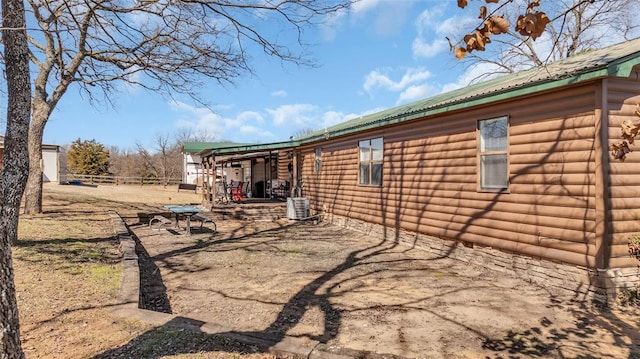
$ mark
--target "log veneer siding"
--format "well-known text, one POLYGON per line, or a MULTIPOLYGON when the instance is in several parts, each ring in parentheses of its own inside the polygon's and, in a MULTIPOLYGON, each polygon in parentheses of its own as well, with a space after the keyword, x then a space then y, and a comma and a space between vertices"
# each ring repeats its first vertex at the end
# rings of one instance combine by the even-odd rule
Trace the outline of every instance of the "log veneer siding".
MULTIPOLYGON (((309 197, 313 211, 336 223, 391 240, 471 262, 479 261, 489 267, 514 273, 542 284, 585 294, 614 298, 618 290, 635 285, 640 278, 636 259, 628 255, 629 237, 640 233, 640 151, 630 153, 624 163, 614 160, 607 148, 620 137, 620 126, 623 121, 640 121, 635 111, 640 101, 640 40, 634 40, 600 51, 586 53, 577 59, 467 88, 358 118, 285 144, 272 144, 266 147, 280 149, 278 177, 285 177, 285 148, 292 150, 293 170, 291 174, 296 196, 309 197), (482 191, 479 184, 478 121, 508 117, 507 143, 508 189, 482 191), (359 142, 381 137, 384 142, 381 186, 359 185, 359 142), (314 171, 315 148, 322 149, 322 171, 314 171)), ((260 152, 266 146, 249 146, 260 152)), ((248 149, 243 145, 236 150, 243 153, 248 149)))
MULTIPOLYGON (((323 168, 321 173, 313 173, 313 147, 302 147, 304 196, 310 198, 313 207, 320 211, 380 225, 398 230, 405 230, 445 239, 460 241, 587 267, 595 266, 597 241, 596 230, 596 168, 594 96, 595 85, 586 85, 516 101, 509 101, 483 108, 415 121, 330 141, 323 143, 323 168), (509 188, 507 192, 488 193, 478 192, 477 140, 476 121, 509 115, 509 188), (377 137, 384 138, 383 183, 381 187, 358 186, 358 141, 377 137)), ((621 251, 616 247, 611 254, 618 255, 621 251)))
MULTIPOLYGON (((623 163, 612 160, 609 168, 610 178, 610 207, 607 212, 612 220, 609 224, 612 235, 610 252, 611 256, 610 265, 612 268, 638 265, 636 258, 629 257, 628 250, 628 240, 631 235, 640 233, 640 152, 631 152, 623 163)), ((620 124, 626 120, 638 122, 639 118, 635 114, 636 104, 640 103, 640 96, 638 90, 640 84, 637 72, 627 79, 608 79, 607 105, 609 109, 608 128, 609 144, 617 141, 620 137, 620 124)), ((637 147, 637 142, 631 147, 637 147)))

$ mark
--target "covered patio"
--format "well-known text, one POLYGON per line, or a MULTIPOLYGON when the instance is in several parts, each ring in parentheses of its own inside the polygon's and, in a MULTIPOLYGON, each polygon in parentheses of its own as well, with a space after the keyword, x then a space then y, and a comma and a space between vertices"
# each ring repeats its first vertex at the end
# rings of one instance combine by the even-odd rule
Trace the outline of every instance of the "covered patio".
POLYGON ((201 159, 203 205, 211 208, 225 206, 231 203, 248 203, 256 204, 277 201, 285 201, 293 192, 299 182, 299 171, 297 164, 297 155, 292 141, 262 145, 238 145, 232 146, 227 143, 223 146, 207 148, 198 153, 201 159))

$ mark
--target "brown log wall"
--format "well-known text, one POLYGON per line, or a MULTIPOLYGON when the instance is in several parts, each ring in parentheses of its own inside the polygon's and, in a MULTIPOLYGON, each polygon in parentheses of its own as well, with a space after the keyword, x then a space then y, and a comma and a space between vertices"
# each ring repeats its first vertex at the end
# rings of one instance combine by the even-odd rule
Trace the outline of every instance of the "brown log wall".
MULTIPOLYGON (((304 196, 311 198, 312 206, 318 210, 398 229, 413 231, 437 237, 488 246, 518 253, 585 266, 594 266, 596 245, 595 224, 595 145, 594 86, 583 86, 562 91, 471 111, 454 113, 322 143, 322 171, 318 174, 313 172, 313 146, 302 148, 304 196), (510 185, 508 193, 484 193, 478 191, 478 181, 476 121, 509 115, 509 139, 510 185), (383 186, 358 186, 358 140, 384 137, 383 186)), ((614 190, 617 195, 622 191, 640 191, 640 181, 614 190)), ((635 202, 625 197, 626 206, 635 206, 635 202)), ((634 218, 615 212, 615 217, 634 218)), ((640 170, 631 174, 640 179, 640 170)))
MULTIPOLYGON (((608 213, 611 219, 610 224, 610 229, 613 233, 611 247, 611 266, 634 266, 639 263, 628 254, 628 240, 631 235, 640 234, 640 154, 637 150, 638 142, 631 147, 636 151, 630 153, 625 161, 621 162, 611 159, 610 170, 610 189, 611 207, 608 213)), ((609 124, 608 135, 610 144, 620 140, 620 125, 623 121, 627 120, 637 123, 640 119, 635 113, 636 105, 640 103, 640 95, 638 95, 639 82, 628 79, 609 79, 607 102, 609 114, 609 124)))

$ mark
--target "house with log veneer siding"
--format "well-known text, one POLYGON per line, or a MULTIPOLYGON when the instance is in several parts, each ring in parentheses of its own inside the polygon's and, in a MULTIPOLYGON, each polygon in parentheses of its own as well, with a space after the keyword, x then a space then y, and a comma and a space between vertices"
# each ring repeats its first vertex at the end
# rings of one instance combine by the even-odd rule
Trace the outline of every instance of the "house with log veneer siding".
POLYGON ((211 148, 201 152, 204 162, 213 167, 217 159, 277 150, 279 159, 290 162, 292 188, 302 188, 302 196, 309 199, 312 212, 322 214, 325 219, 379 236, 521 276, 545 285, 551 290, 566 291, 590 298, 611 299, 622 288, 634 286, 638 280, 638 261, 628 254, 628 237, 640 233, 640 151, 630 153, 624 163, 612 158, 608 147, 620 138, 620 125, 624 120, 640 121, 635 112, 640 100, 640 43, 640 39, 581 54, 555 63, 477 84, 377 113, 354 119, 292 141, 272 144, 211 148))

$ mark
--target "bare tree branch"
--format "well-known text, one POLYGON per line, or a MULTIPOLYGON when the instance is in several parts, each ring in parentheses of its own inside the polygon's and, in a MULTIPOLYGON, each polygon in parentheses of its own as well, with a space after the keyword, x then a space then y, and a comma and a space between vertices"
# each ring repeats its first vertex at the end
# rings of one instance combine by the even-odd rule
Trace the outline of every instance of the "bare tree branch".
MULTIPOLYGON (((640 26, 640 19, 635 15, 640 6, 635 0, 562 0, 556 1, 540 0, 540 9, 546 13, 551 22, 547 24, 543 35, 535 41, 532 37, 522 35, 515 31, 510 30, 503 34, 491 36, 484 51, 467 52, 466 57, 461 61, 464 66, 475 65, 486 65, 489 70, 475 77, 476 81, 529 68, 575 55, 581 52, 607 45, 612 38, 617 38, 621 41, 637 34, 640 26)), ((533 1, 523 0, 505 0, 498 3, 493 10, 488 11, 482 22, 491 16, 504 16, 512 25, 516 23, 518 16, 526 12, 527 6, 533 1)))
POLYGON ((30 134, 30 162, 32 166, 26 197, 25 213, 41 212, 41 176, 38 172, 44 128, 50 115, 71 85, 77 85, 83 95, 92 103, 102 100, 109 102, 122 86, 135 86, 170 97, 174 94, 185 94, 201 104, 207 104, 198 92, 206 80, 214 80, 221 84, 232 84, 240 75, 252 72, 252 54, 261 52, 285 62, 301 65, 314 65, 303 39, 305 29, 323 21, 325 16, 348 9, 353 0, 160 0, 122 1, 100 0, 27 0, 30 7, 29 41, 31 61, 36 68, 35 89, 32 106, 33 116, 30 134))

